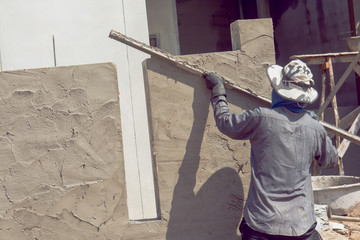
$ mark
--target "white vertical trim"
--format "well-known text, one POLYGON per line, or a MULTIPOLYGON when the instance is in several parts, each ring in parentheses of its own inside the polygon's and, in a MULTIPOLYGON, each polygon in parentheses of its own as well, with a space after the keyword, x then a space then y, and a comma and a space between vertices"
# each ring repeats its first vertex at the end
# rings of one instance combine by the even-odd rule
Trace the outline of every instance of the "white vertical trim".
MULTIPOLYGON (((155 192, 152 160, 150 142, 147 112, 142 62, 150 56, 126 46, 126 52, 128 68, 128 76, 124 78, 127 82, 122 84, 120 88, 120 95, 123 138, 124 150, 125 168, 129 216, 130 220, 150 219, 158 218, 157 213, 155 192)), ((145 0, 122 0, 123 5, 124 23, 125 34, 142 42, 148 43, 148 35, 146 9, 145 0)), ((121 78, 125 76, 118 76, 121 78)))

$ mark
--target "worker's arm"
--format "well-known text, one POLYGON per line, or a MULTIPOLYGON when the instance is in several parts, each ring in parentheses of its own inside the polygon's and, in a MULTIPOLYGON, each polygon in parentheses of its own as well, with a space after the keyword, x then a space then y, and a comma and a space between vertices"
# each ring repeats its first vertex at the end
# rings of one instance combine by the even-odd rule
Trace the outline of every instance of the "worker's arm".
POLYGON ((206 85, 211 91, 211 103, 214 110, 214 116, 218 129, 224 134, 234 139, 249 139, 254 135, 255 131, 254 132, 256 122, 253 116, 256 110, 252 111, 248 111, 242 114, 238 114, 230 113, 226 99, 226 92, 224 86, 224 82, 222 78, 217 74, 213 73, 212 73, 202 75, 206 80, 206 85))
POLYGON ((320 167, 327 168, 332 168, 336 166, 338 162, 338 155, 336 147, 333 145, 331 140, 327 135, 327 134, 324 128, 322 133, 321 131, 319 138, 318 145, 319 146, 317 154, 315 157, 320 167))
POLYGON ((219 96, 225 96, 226 98, 226 92, 223 78, 219 75, 215 73, 205 73, 201 76, 206 79, 206 84, 207 88, 211 90, 211 98, 213 98, 219 96))

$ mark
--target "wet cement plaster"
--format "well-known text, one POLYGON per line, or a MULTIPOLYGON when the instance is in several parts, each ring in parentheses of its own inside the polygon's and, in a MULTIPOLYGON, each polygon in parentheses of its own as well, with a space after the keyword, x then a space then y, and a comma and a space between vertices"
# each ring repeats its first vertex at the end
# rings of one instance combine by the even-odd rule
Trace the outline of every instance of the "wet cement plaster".
MULTIPOLYGON (((210 91, 206 88, 204 79, 156 59, 146 60, 146 77, 150 119, 152 129, 154 158, 156 166, 161 216, 162 220, 167 222, 166 239, 239 239, 238 225, 241 219, 244 202, 247 194, 250 177, 250 146, 248 141, 234 141, 219 132, 215 125, 212 108, 210 104, 210 91)), ((183 61, 187 61, 204 68, 220 73, 245 86, 245 79, 249 80, 249 85, 256 93, 266 97, 272 92, 264 71, 268 61, 258 62, 254 61, 248 56, 240 51, 231 52, 202 54, 178 57, 183 61)), ((229 104, 231 110, 238 113, 265 104, 253 97, 235 90, 227 89, 229 104)))
MULTIPOLYGON (((145 81, 155 177, 160 218, 153 221, 129 222, 127 210, 125 177, 116 69, 111 63, 6 72, 0 73, 0 226, 0 239, 15 240, 101 239, 126 240, 144 239, 151 240, 194 239, 198 240, 239 239, 238 227, 241 217, 250 179, 250 146, 248 141, 234 141, 223 135, 216 128, 210 103, 210 93, 202 78, 156 59, 148 59, 144 64, 145 81)), ((253 56, 245 51, 237 51, 184 56, 178 58, 224 75, 264 97, 270 97, 271 89, 264 72, 268 65, 273 63, 274 53, 253 56)), ((227 89, 230 110, 238 113, 264 104, 253 97, 232 89, 227 89)))
POLYGON ((119 205, 125 206, 125 191, 123 167, 119 104, 116 70, 112 63, 5 72, 0 74, 0 134, 0 181, 1 185, 0 198, 0 239, 107 239, 101 228, 117 213, 126 216, 126 207, 119 210, 119 205))

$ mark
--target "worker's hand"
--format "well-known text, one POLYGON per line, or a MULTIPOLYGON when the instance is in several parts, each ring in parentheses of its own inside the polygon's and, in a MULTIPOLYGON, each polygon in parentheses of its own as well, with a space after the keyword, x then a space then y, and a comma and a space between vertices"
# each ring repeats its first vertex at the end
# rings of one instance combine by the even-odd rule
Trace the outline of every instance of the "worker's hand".
POLYGON ((212 93, 211 97, 214 97, 224 95, 226 96, 226 91, 224 86, 224 82, 223 78, 219 75, 215 73, 205 73, 201 76, 206 80, 207 89, 208 87, 210 89, 212 93))

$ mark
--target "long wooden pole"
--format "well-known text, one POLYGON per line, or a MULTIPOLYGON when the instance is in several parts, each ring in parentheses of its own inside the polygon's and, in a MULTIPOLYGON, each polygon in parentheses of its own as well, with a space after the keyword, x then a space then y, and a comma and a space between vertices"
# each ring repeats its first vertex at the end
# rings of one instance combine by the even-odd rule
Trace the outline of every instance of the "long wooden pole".
MULTIPOLYGON (((138 41, 120 33, 113 30, 110 33, 109 37, 115 40, 119 41, 128 45, 143 52, 162 59, 169 63, 174 65, 182 69, 192 73, 199 76, 206 72, 211 72, 198 66, 193 65, 186 62, 181 61, 177 60, 174 56, 158 48, 150 46, 144 43, 138 41)), ((243 88, 238 84, 234 82, 230 79, 226 77, 223 77, 225 84, 228 88, 233 88, 257 98, 260 99, 269 104, 271 104, 270 100, 255 93, 248 89, 243 88)))
MULTIPOLYGON (((109 37, 113 39, 121 42, 132 47, 150 55, 164 60, 167 62, 187 71, 195 74, 199 76, 206 72, 211 72, 210 70, 203 69, 198 66, 192 65, 186 62, 181 61, 177 60, 174 56, 156 47, 152 47, 113 30, 110 31, 109 37)), ((356 136, 325 122, 320 121, 324 127, 327 131, 346 139, 347 139, 356 144, 360 145, 360 137, 356 136)), ((227 87, 235 89, 261 100, 266 104, 271 105, 271 100, 256 94, 249 89, 243 88, 228 78, 224 77, 225 83, 227 87)))
MULTIPOLYGON (((335 86, 335 81, 333 68, 332 59, 331 57, 328 57, 329 69, 330 86, 330 90, 333 91, 335 86)), ((335 94, 331 101, 334 113, 335 123, 335 127, 339 128, 339 117, 337 101, 336 96, 335 94)), ((343 161, 341 156, 338 159, 338 165, 339 175, 344 175, 343 161)), ((336 136, 336 148, 338 148, 340 144, 340 136, 336 136)))

